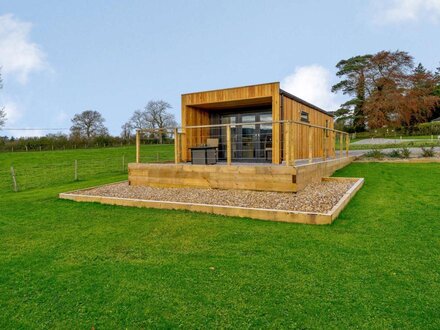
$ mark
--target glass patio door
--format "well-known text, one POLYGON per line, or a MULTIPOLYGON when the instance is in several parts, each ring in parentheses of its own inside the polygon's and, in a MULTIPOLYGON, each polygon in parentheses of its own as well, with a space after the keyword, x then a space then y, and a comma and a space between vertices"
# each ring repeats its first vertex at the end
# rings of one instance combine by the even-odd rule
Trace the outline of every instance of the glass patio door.
MULTIPOLYGON (((271 113, 238 113, 236 114, 229 114, 221 115, 220 120, 221 124, 231 124, 231 134, 232 160, 242 162, 270 162, 272 153, 272 124, 254 124, 257 122, 272 122, 272 117, 271 113)), ((222 127, 220 137, 219 160, 226 160, 226 127, 222 127)))

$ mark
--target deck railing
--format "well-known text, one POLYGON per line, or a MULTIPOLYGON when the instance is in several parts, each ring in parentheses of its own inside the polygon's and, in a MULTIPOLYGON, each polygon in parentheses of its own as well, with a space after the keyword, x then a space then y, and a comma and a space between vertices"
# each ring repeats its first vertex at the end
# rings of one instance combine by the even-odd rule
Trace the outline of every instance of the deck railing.
POLYGON ((216 147, 216 159, 229 165, 235 162, 264 162, 283 163, 288 166, 294 165, 296 160, 305 160, 310 163, 317 158, 325 160, 331 158, 348 156, 350 140, 348 133, 331 128, 300 121, 288 120, 272 121, 249 122, 203 125, 194 125, 182 127, 155 129, 144 129, 136 131, 136 162, 139 163, 141 158, 140 149, 142 136, 161 138, 174 139, 174 156, 175 164, 192 160, 190 148, 208 146, 210 141, 211 146, 216 147))

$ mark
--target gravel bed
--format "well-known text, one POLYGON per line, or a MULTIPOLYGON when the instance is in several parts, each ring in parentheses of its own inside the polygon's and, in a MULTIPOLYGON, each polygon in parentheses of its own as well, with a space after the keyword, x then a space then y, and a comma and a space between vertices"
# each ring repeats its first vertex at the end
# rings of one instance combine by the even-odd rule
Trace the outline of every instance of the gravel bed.
POLYGON ((81 191, 79 193, 85 195, 152 200, 160 201, 181 202, 216 205, 271 209, 287 210, 309 212, 318 212, 322 213, 330 211, 339 201, 346 192, 353 186, 354 182, 350 181, 332 181, 308 185, 305 189, 297 193, 264 192, 258 191, 234 190, 206 189, 184 188, 160 188, 140 186, 129 186, 127 182, 113 184, 81 191))

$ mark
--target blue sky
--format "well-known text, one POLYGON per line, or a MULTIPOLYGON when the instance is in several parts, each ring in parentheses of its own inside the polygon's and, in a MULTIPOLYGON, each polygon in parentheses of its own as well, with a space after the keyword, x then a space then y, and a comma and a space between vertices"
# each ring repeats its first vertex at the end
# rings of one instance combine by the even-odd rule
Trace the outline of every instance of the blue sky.
MULTIPOLYGON (((336 81, 334 65, 341 59, 382 50, 405 50, 429 68, 434 69, 440 63, 440 0, 274 1, 182 1, 120 1, 98 0, 90 1, 20 0, 8 1, 0 0, 0 62, 5 87, 0 92, 0 105, 5 106, 9 119, 6 126, 12 128, 42 128, 69 127, 73 114, 89 109, 101 111, 112 134, 119 134, 121 125, 128 119, 133 111, 142 107, 151 99, 163 99, 172 104, 176 118, 180 121, 180 94, 189 92, 275 81, 280 81, 288 91, 329 110, 335 110, 344 97, 331 94, 329 88, 336 81)), ((31 135, 48 133, 44 131, 6 131, 0 135, 31 135)))

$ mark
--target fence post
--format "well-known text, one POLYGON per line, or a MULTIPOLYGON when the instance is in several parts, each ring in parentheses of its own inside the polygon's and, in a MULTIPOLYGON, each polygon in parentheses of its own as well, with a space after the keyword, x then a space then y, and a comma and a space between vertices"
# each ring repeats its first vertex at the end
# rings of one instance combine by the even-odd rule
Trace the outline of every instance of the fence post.
POLYGON ((324 134, 323 141, 323 151, 322 149, 323 158, 324 162, 327 158, 327 152, 328 154, 327 147, 328 147, 327 144, 327 129, 323 129, 324 134))
POLYGON ((77 161, 75 158, 74 165, 74 181, 77 181, 78 179, 78 166, 77 161))
POLYGON ((11 172, 13 184, 13 188, 16 193, 18 190, 18 188, 16 178, 15 172, 13 166, 11 166, 11 172))
POLYGON ((159 152, 157 152, 156 157, 156 161, 159 162, 159 152))
POLYGON ((125 154, 123 154, 122 159, 122 172, 125 173, 125 154))
POLYGON ((346 136, 346 157, 350 156, 349 155, 349 150, 350 138, 348 133, 346 136))
POLYGON ((179 142, 178 128, 174 128, 174 152, 175 164, 178 164, 179 162, 179 151, 180 147, 179 142))
POLYGON ((307 126, 309 127, 308 134, 308 163, 312 163, 313 161, 313 131, 311 126, 307 126))
POLYGON ((232 160, 232 156, 231 139, 231 126, 229 125, 228 124, 226 128, 227 138, 227 165, 231 165, 232 160))
POLYGON ((140 131, 138 130, 136 130, 136 163, 140 163, 140 131))

